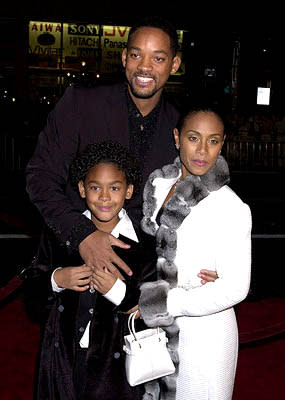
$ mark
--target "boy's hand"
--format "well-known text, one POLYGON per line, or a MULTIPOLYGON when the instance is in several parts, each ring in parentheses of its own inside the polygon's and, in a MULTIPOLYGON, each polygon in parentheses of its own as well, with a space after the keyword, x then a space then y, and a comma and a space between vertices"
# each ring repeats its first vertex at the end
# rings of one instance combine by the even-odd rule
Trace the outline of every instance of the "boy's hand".
POLYGON ((214 282, 217 278, 218 280, 218 275, 216 271, 204 269, 203 268, 197 276, 201 278, 201 282, 203 285, 207 283, 208 282, 214 282))
POLYGON ((56 270, 53 276, 55 283, 60 287, 66 289, 74 290, 77 292, 83 292, 88 289, 89 289, 91 280, 92 272, 92 268, 84 264, 79 267, 67 267, 56 270))
POLYGON ((112 288, 115 283, 117 279, 118 278, 105 267, 103 270, 102 270, 98 268, 93 268, 93 272, 91 280, 91 286, 104 296, 111 288, 112 288))
POLYGON ((82 292, 89 289, 89 285, 91 281, 92 271, 91 267, 84 265, 80 266, 71 266, 56 270, 53 277, 55 282, 59 287, 76 291, 82 292))

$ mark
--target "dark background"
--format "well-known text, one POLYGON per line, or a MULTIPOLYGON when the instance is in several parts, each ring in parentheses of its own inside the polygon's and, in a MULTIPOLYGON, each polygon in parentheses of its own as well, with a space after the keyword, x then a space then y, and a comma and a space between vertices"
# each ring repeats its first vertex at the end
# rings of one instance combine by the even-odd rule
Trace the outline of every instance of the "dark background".
MULTIPOLYGON (((271 105, 266 108, 266 112, 285 114, 284 103, 285 79, 283 54, 285 33, 282 21, 283 12, 269 4, 255 6, 234 2, 223 4, 218 3, 181 1, 169 4, 163 1, 142 2, 134 1, 74 2, 60 1, 30 2, 15 5, 11 2, 1 2, 0 11, 0 41, 1 49, 0 60, 3 66, 6 57, 15 57, 16 74, 9 75, 9 67, 4 70, 14 88, 16 93, 22 100, 9 118, 5 118, 5 107, 1 103, 2 127, 4 122, 17 133, 23 132, 22 116, 29 114, 29 132, 33 131, 33 137, 25 138, 22 146, 27 148, 26 161, 31 155, 39 132, 44 124, 48 112, 51 107, 42 108, 30 107, 25 99, 27 87, 22 83, 26 81, 25 70, 22 65, 24 57, 26 34, 23 27, 30 20, 65 21, 132 26, 135 20, 145 15, 161 15, 172 20, 178 29, 185 29, 184 54, 187 65, 187 71, 184 81, 185 92, 194 99, 207 98, 224 102, 224 88, 231 75, 233 48, 236 41, 240 42, 240 62, 239 71, 237 109, 248 114, 256 110, 256 86, 265 86, 270 81, 272 90, 271 105), (204 72, 207 67, 216 69, 216 79, 205 78, 204 72)), ((0 244, 10 266, 1 277, 5 281, 28 263, 34 251, 41 227, 41 219, 34 207, 29 201, 25 190, 24 163, 21 168, 16 170, 1 170, 1 204, 0 233, 26 234, 34 238, 16 242, 18 251, 14 251, 15 241, 1 240, 0 244)), ((240 172, 233 170, 231 185, 241 198, 249 204, 253 211, 253 235, 284 235, 284 196, 283 191, 284 171, 259 171, 254 169, 240 172)), ((283 276, 282 247, 285 241, 282 237, 273 239, 253 238, 253 280, 252 287, 259 296, 284 293, 283 286, 276 276, 283 276), (275 274, 264 274, 269 269, 275 269, 275 274)), ((231 101, 225 105, 231 109, 231 101)))

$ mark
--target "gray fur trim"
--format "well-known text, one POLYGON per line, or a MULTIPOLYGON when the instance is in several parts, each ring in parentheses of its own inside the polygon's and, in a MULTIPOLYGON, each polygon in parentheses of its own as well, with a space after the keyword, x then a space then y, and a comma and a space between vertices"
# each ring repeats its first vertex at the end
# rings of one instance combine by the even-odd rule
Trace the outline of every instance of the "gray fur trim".
POLYGON ((144 321, 149 327, 166 326, 173 324, 174 318, 167 311, 167 295, 169 288, 169 284, 164 280, 160 280, 155 282, 147 282, 141 285, 140 289, 141 291, 141 295, 139 301, 139 307, 141 315, 144 321))
POLYGON ((159 399, 160 388, 159 385, 158 380, 153 380, 155 381, 151 381, 144 384, 145 390, 145 392, 143 396, 143 400, 155 400, 159 399))
POLYGON ((191 212, 191 208, 195 206, 212 192, 217 190, 229 182, 229 172, 227 164, 223 157, 219 156, 215 165, 208 173, 201 177, 190 175, 177 184, 174 194, 166 203, 160 219, 160 225, 159 229, 151 219, 157 206, 155 194, 154 180, 159 177, 164 178, 178 178, 181 167, 179 156, 175 159, 173 164, 168 165, 154 171, 150 176, 145 186, 144 192, 143 217, 141 224, 143 230, 150 235, 156 235, 158 259, 157 263, 158 281, 142 284, 141 289, 141 295, 139 301, 139 306, 142 317, 149 327, 163 326, 168 338, 168 349, 172 359, 176 366, 176 370, 174 374, 160 379, 160 393, 157 392, 157 385, 152 381, 148 387, 149 392, 144 395, 143 400, 175 400, 176 394, 176 382, 179 366, 178 348, 179 336, 179 329, 175 320, 167 311, 167 295, 169 289, 177 286, 177 268, 174 262, 176 254, 177 242, 177 231, 184 219, 191 212))

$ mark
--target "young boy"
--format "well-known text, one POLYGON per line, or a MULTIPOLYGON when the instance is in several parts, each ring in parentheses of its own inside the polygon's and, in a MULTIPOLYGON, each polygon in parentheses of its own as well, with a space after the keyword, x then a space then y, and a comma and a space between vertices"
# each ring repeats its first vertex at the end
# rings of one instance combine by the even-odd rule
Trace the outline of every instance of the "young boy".
MULTIPOLYGON (((78 187, 80 196, 86 200, 87 210, 83 213, 87 218, 91 219, 99 230, 110 233, 130 245, 129 249, 116 248, 116 253, 132 267, 133 273, 132 277, 124 275, 121 280, 107 269, 100 270, 82 264, 79 254, 69 255, 57 245, 50 232, 45 242, 45 249, 41 247, 34 266, 47 272, 50 290, 50 311, 44 328, 39 356, 35 395, 35 399, 102 399, 107 400, 118 399, 141 399, 144 392, 144 386, 130 387, 125 377, 125 357, 123 349, 124 335, 128 333, 127 325, 128 311, 137 305, 140 292, 140 283, 156 279, 155 267, 156 261, 154 240, 133 224, 123 207, 125 202, 130 199, 138 188, 141 179, 138 164, 124 147, 114 141, 88 145, 85 152, 75 159, 71 167, 71 178, 78 187)), ((142 321, 137 320, 138 330, 144 328, 142 321)))

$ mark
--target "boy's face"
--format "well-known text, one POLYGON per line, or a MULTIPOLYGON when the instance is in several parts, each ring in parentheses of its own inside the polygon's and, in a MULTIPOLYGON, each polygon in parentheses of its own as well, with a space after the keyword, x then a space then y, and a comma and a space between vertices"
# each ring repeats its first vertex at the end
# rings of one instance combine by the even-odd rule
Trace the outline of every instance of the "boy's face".
POLYGON ((122 208, 126 199, 131 199, 133 192, 133 185, 127 185, 126 178, 124 172, 118 169, 116 165, 109 163, 101 163, 90 169, 84 182, 80 181, 78 185, 81 197, 86 199, 86 202, 89 210, 91 211, 92 219, 98 229, 110 233, 119 221, 118 214, 122 208))

